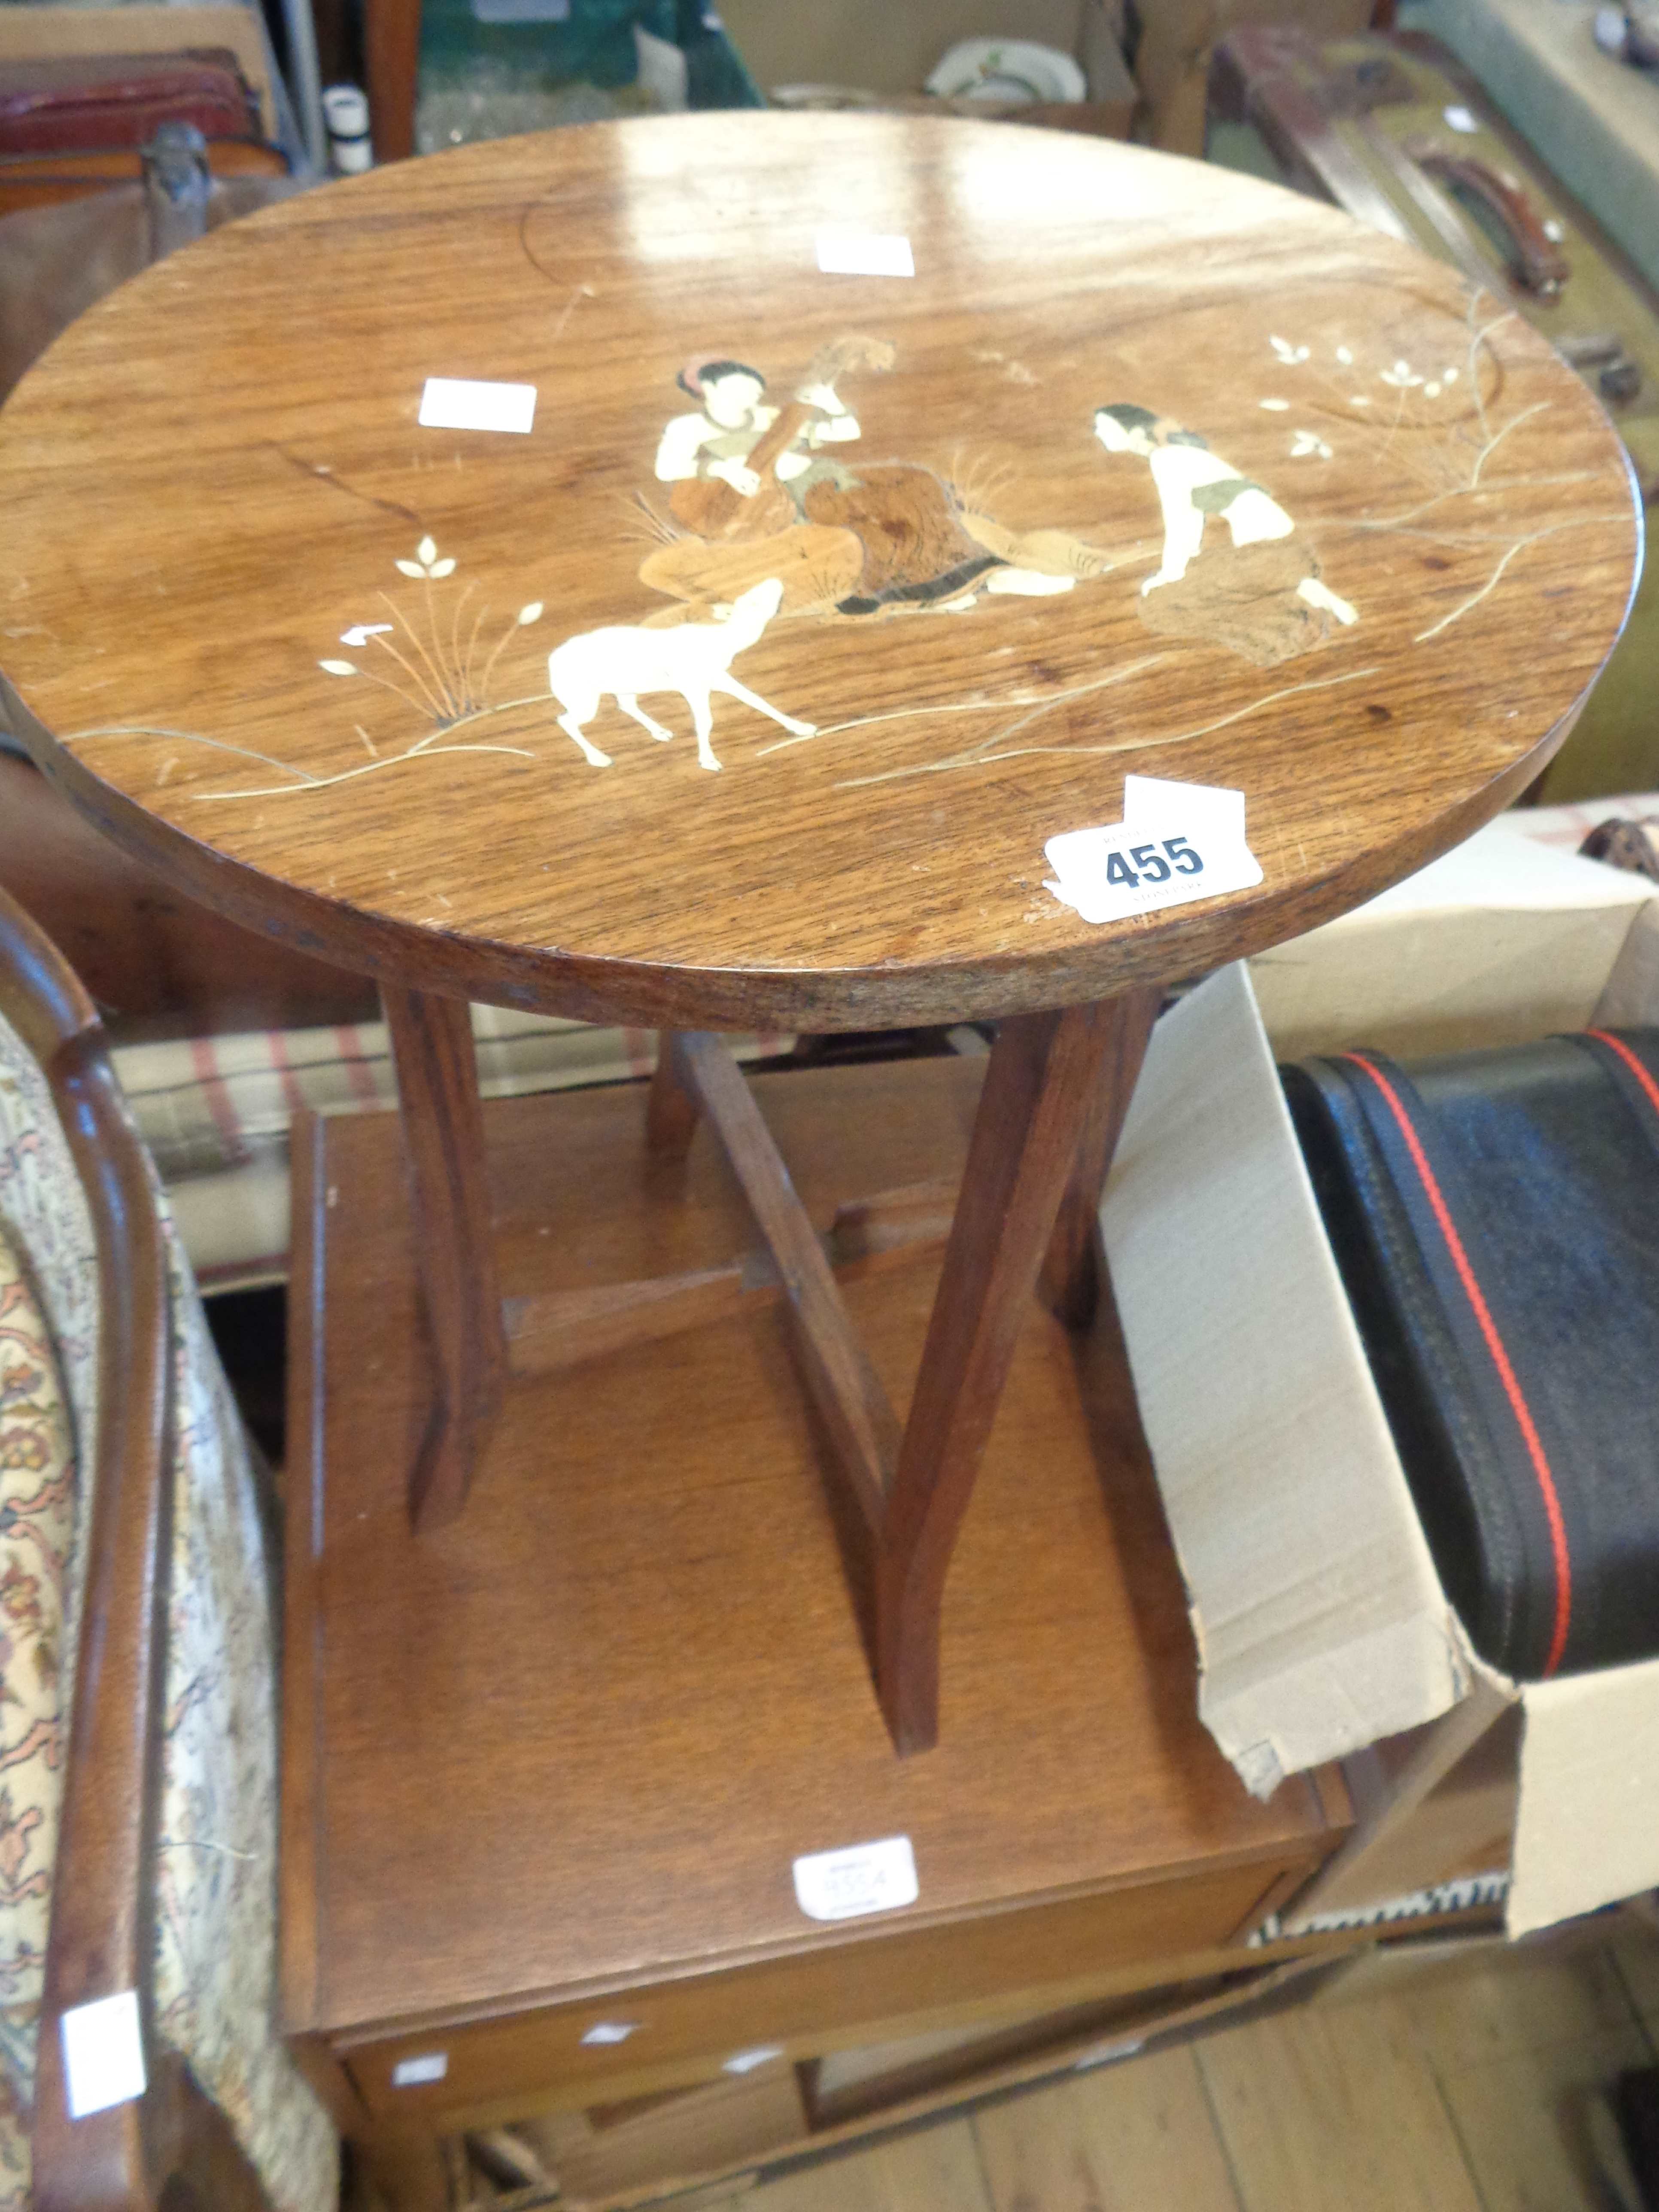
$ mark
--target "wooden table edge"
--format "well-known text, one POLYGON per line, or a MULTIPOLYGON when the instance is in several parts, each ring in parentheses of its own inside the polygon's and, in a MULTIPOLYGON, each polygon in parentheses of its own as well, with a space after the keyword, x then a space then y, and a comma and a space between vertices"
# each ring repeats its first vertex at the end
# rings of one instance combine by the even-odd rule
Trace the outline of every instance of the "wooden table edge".
MULTIPOLYGON (((1333 879, 1228 897, 1108 927, 1097 941, 1037 956, 1019 954, 912 968, 885 964, 858 969, 703 969, 505 945, 365 914, 345 903, 276 879, 201 844, 99 778, 33 714, 0 671, 0 726, 9 727, 46 775, 100 832, 225 918, 316 957, 399 986, 574 1020, 689 1029, 835 1031, 958 1022, 1056 1010, 1114 995, 1138 984, 1167 982, 1266 951, 1300 933, 1297 909, 1333 879)), ((1341 908, 1321 907, 1319 923, 1362 903, 1457 845, 1534 783, 1571 731, 1595 678, 1534 746, 1459 803, 1339 870, 1346 894, 1341 908)))

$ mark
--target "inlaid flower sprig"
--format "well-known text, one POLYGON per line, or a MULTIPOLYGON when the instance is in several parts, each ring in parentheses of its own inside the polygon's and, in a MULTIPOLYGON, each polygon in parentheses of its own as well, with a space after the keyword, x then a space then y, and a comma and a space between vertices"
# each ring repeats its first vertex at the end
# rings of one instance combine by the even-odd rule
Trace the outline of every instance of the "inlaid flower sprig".
MULTIPOLYGON (((1294 344, 1274 334, 1267 340, 1277 366, 1286 370, 1310 367, 1316 379, 1323 376, 1338 386, 1347 404, 1357 410, 1370 410, 1377 397, 1364 388, 1347 389, 1361 378, 1352 348, 1339 343, 1331 350, 1335 369, 1321 369, 1308 344, 1294 344)), ((1458 384, 1460 371, 1455 364, 1433 374, 1420 371, 1402 357, 1376 371, 1376 380, 1399 394, 1394 416, 1397 422, 1410 392, 1420 391, 1425 399, 1436 401, 1458 384)), ((1333 459, 1334 447, 1319 430, 1297 426, 1291 429, 1291 458, 1333 459)), ((1291 399, 1273 394, 1257 403, 1265 412, 1289 414, 1294 405, 1291 399)))
POLYGON ((341 634, 340 642, 356 649, 369 644, 389 655, 403 672, 408 684, 347 659, 324 658, 317 664, 326 673, 337 678, 362 678, 391 691, 444 728, 488 707, 489 679, 503 647, 519 630, 538 621, 544 610, 541 601, 527 602, 506 625, 475 678, 474 667, 488 606, 479 605, 463 644, 462 623, 466 604, 476 586, 470 584, 453 597, 447 627, 442 620, 434 586, 448 580, 459 565, 453 556, 441 556, 432 536, 422 538, 411 559, 398 557, 394 563, 400 574, 422 584, 425 606, 425 638, 386 592, 379 594, 393 620, 357 623, 341 634))

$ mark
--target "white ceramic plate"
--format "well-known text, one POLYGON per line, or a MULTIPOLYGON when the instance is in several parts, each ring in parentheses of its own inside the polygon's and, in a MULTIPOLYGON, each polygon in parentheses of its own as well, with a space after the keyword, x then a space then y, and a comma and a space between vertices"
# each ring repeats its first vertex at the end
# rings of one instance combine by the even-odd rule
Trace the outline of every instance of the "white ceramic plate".
POLYGON ((1084 101, 1088 94, 1084 72, 1073 58, 1051 46, 1028 40, 980 37, 960 41, 948 49, 926 82, 926 90, 937 96, 979 98, 1006 101, 1023 99, 1036 103, 1084 101))

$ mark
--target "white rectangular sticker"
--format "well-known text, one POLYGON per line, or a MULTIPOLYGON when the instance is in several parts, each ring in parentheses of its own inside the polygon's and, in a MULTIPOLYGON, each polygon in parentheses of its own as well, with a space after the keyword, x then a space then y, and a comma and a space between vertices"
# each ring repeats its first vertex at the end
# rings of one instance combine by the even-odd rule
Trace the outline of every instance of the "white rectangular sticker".
POLYGON ((1060 835, 1047 841, 1043 853, 1056 874, 1044 886, 1091 924, 1100 924, 1255 886, 1263 880, 1262 870, 1246 843, 1243 792, 1132 775, 1126 777, 1123 822, 1060 835))
POLYGON ((1145 2038, 1114 2043, 1100 2047, 1074 2062, 1073 2071, 1083 2072, 1123 2060, 1138 2053, 1145 2047, 1145 2038))
POLYGON ((445 2078, 447 2071, 447 2052, 438 2051, 421 2054, 398 2061, 394 2065, 392 2077, 392 2086, 398 2088, 432 2083, 445 2078))
POLYGON ((722 2070, 730 2075, 742 2076, 785 2056, 785 2046, 774 2044, 757 2046, 735 2053, 722 2063, 722 2070))
POLYGON ((130 1990, 65 2010, 60 2020, 68 2112, 73 2121, 143 2095, 146 2080, 137 1993, 130 1990))
POLYGON ((802 1911, 817 1921, 837 1921, 915 1904, 919 1895, 919 1881, 911 1842, 905 1835, 799 1857, 792 1865, 795 1893, 802 1911))
POLYGON ((532 427, 538 389, 532 385, 431 377, 426 379, 417 419, 423 427, 527 434, 532 427))
POLYGON ((913 278, 915 272, 910 240, 904 234, 880 234, 846 229, 825 228, 817 234, 817 260, 821 272, 913 278))

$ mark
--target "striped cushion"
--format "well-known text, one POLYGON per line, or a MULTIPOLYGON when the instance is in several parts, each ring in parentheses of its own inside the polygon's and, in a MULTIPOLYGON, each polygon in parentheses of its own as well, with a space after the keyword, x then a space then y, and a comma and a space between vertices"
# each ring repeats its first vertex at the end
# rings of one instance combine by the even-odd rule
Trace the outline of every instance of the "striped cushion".
MULTIPOLYGON (((278 1279, 285 1273, 288 1241, 288 1136, 292 1116, 301 1107, 326 1114, 395 1105, 396 1086, 385 1025, 378 1023, 122 1046, 113 1054, 123 1088, 169 1193, 178 1225, 203 1289, 222 1289, 278 1279)), ((647 1076, 656 1063, 655 1030, 599 1026, 477 1005, 471 1010, 482 1091, 487 1098, 612 1082, 647 1076)), ((752 1059, 788 1050, 788 1036, 752 1036, 732 1040, 739 1058, 752 1059)))

